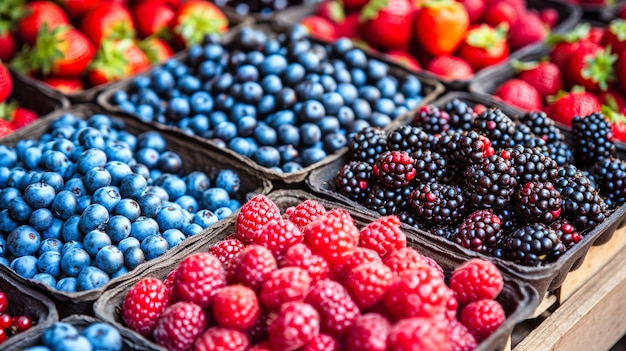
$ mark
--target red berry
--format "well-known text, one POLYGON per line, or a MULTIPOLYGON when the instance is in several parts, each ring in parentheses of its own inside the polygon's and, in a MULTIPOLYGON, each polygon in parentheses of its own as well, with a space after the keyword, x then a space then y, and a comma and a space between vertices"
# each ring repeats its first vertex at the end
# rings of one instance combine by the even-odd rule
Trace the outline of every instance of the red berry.
POLYGON ((393 280, 394 275, 390 268, 381 262, 376 262, 372 263, 366 263, 359 266, 350 272, 346 285, 353 298, 361 309, 369 309, 378 303, 383 297, 393 280))
POLYGON ((4 314, 0 315, 0 329, 6 329, 10 328, 13 324, 14 317, 9 314, 4 314))
POLYGON ((8 300, 5 292, 0 292, 0 314, 5 313, 9 306, 8 300))
POLYGON ((17 329, 19 333, 27 330, 31 328, 32 326, 32 321, 30 317, 22 315, 23 316, 18 316, 14 317, 13 324, 17 329))
POLYGON ((419 252, 412 248, 406 247, 391 253, 391 254, 384 258, 383 262, 388 266, 389 266, 394 273, 399 274, 404 271, 416 268, 425 265, 433 267, 433 261, 437 266, 443 278, 443 271, 433 260, 420 254, 419 252))
POLYGON ((450 320, 451 329, 450 327, 452 350, 455 351, 473 351, 477 347, 477 343, 475 339, 466 327, 455 318, 450 320))
POLYGON ((265 224, 274 219, 278 220, 281 218, 280 209, 265 195, 260 194, 253 197, 241 207, 236 220, 236 230, 238 239, 245 244, 251 244, 253 242, 258 230, 262 228, 265 224))
POLYGON ((450 339, 449 321, 444 318, 425 318, 418 317, 400 320, 391 327, 388 338, 388 342, 390 350, 425 351, 431 350, 446 351, 452 351, 452 345, 450 339))
POLYGON ((472 259, 455 269, 450 279, 449 286, 454 292, 459 303, 463 305, 483 299, 494 299, 501 291, 503 287, 503 279, 501 274, 497 267, 491 262, 483 259, 472 259))
POLYGON ((266 309, 271 311, 276 310, 284 303, 294 301, 303 301, 308 292, 311 284, 311 279, 307 271, 299 267, 284 267, 272 272, 268 280, 264 282, 260 295, 261 302, 266 309))
POLYGON ((153 335, 155 341, 166 348, 171 351, 183 351, 189 349, 197 338, 202 334, 206 325, 205 315, 202 308, 198 305, 194 303, 181 301, 168 306, 163 312, 156 324, 153 335))
POLYGON ((248 351, 273 351, 270 346, 269 341, 265 341, 260 343, 259 343, 251 347, 248 351))
POLYGON ((253 326, 259 317, 260 313, 260 308, 258 299, 254 291, 247 287, 239 284, 224 287, 218 290, 215 294, 213 300, 213 315, 216 322, 221 326, 227 328, 232 328, 240 330, 245 330, 253 326))
POLYGON ((223 265, 226 265, 230 259, 236 256, 245 249, 246 246, 239 240, 235 238, 221 240, 215 244, 210 247, 208 251, 218 258, 223 265))
POLYGON ((256 322, 254 326, 253 326, 247 330, 247 335, 249 340, 251 344, 259 343, 263 341, 267 341, 268 337, 268 329, 270 320, 270 316, 275 315, 266 312, 262 312, 256 322))
POLYGON ((290 221, 294 223, 299 229, 303 231, 305 227, 316 219, 326 214, 326 210, 324 206, 320 203, 312 199, 308 199, 296 206, 295 208, 289 209, 288 215, 290 221))
POLYGON ((250 245, 237 257, 238 261, 235 273, 236 281, 255 290, 259 290, 263 284, 271 275, 271 273, 277 269, 277 264, 275 259, 271 252, 265 247, 258 245, 250 245))
POLYGON ((325 334, 319 334, 300 349, 299 351, 336 351, 340 350, 339 343, 336 339, 329 335, 325 334))
POLYGON ((0 344, 4 343, 8 338, 8 335, 5 329, 0 329, 0 344))
POLYGON ((221 262, 213 254, 206 252, 195 253, 187 257, 180 262, 173 291, 174 296, 180 301, 187 301, 195 303, 203 308, 209 306, 216 291, 220 288, 226 285, 225 273, 221 262))
POLYGON ((334 274, 335 272, 334 280, 341 282, 346 282, 351 271, 362 264, 367 263, 382 262, 381 258, 376 251, 366 248, 362 247, 356 247, 353 253, 344 263, 339 266, 334 267, 334 274))
POLYGON ((172 289, 173 289, 176 276, 176 275, 178 272, 179 266, 177 266, 169 273, 163 281, 163 282, 170 292, 171 294, 172 289))
POLYGON ((303 346, 317 336, 320 330, 320 315, 313 306, 303 302, 289 302, 282 305, 274 318, 270 323, 269 328, 269 341, 273 350, 289 351, 293 351, 303 346))
POLYGON ((360 314, 360 310, 344 286, 337 282, 329 279, 323 279, 314 284, 304 301, 315 307, 320 314, 322 331, 335 337, 340 338, 347 333, 356 318, 360 314))
POLYGON ((346 338, 346 349, 353 351, 387 351, 387 337, 391 326, 388 320, 383 316, 377 313, 368 313, 357 317, 346 338))
POLYGON ((305 241, 313 252, 322 255, 332 265, 339 263, 351 254, 357 245, 359 238, 359 231, 354 222, 351 216, 346 210, 340 209, 331 209, 325 216, 321 217, 308 225, 305 229, 305 241))
POLYGON ((321 279, 325 279, 330 274, 330 268, 326 259, 319 255, 315 254, 304 244, 300 243, 293 246, 287 250, 281 261, 281 267, 299 267, 305 269, 308 273, 313 283, 321 279))
POLYGON ((242 332, 236 329, 225 328, 221 327, 211 327, 204 332, 195 342, 193 345, 193 351, 247 351, 249 346, 249 341, 246 335, 242 332))
POLYGON ((460 315, 460 322, 465 326, 478 342, 482 341, 494 332, 499 326, 503 324, 506 318, 505 312, 498 301, 489 299, 484 299, 469 304, 462 309, 460 315))
POLYGON ((147 336, 151 334, 159 317, 162 313, 168 303, 168 289, 165 284, 158 279, 150 277, 146 277, 137 282, 126 294, 122 307, 122 316, 125 323, 128 327, 142 335, 147 336))
POLYGON ((290 247, 303 241, 304 236, 300 229, 288 220, 279 219, 277 220, 272 220, 263 226, 258 232, 253 240, 253 243, 266 247, 277 257, 282 255, 290 247))
POLYGON ((359 246, 365 247, 374 250, 383 258, 392 252, 400 249, 406 247, 406 237, 400 226, 400 220, 396 215, 381 217, 371 222, 360 231, 359 242, 359 246))

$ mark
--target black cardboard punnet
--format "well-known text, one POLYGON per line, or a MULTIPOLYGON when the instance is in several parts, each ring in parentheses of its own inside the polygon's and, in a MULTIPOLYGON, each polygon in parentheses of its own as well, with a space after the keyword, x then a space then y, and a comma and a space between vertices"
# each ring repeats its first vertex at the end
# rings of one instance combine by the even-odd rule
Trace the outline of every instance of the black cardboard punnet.
MULTIPOLYGON (((121 306, 128 290, 143 277, 154 277, 162 279, 177 266, 184 257, 197 252, 205 252, 214 244, 227 235, 233 233, 235 230, 234 225, 223 227, 224 232, 203 242, 188 248, 184 255, 179 255, 152 267, 144 267, 141 272, 134 277, 130 277, 116 286, 104 292, 94 305, 95 316, 122 329, 126 329, 139 340, 143 339, 150 348, 155 347, 164 350, 157 344, 126 328, 121 316, 121 306)), ((503 290, 497 298, 502 305, 506 313, 507 319, 492 335, 481 343, 476 350, 485 351, 504 350, 508 339, 517 323, 531 316, 539 302, 539 297, 536 291, 529 285, 503 272, 505 284, 503 290)), ((316 200, 323 204, 327 210, 334 208, 345 209, 350 213, 358 227, 362 228, 377 218, 355 208, 319 197, 301 190, 276 190, 267 195, 280 209, 283 214, 287 208, 296 206, 308 199, 316 200)), ((409 237, 408 244, 423 254, 436 260, 441 265, 448 278, 455 268, 468 260, 464 254, 451 254, 428 242, 418 237, 409 237)))
MULTIPOLYGON (((616 230, 626 224, 626 205, 622 205, 611 213, 607 219, 592 230, 584 234, 582 240, 570 248, 554 262, 535 267, 518 264, 507 260, 485 255, 462 247, 447 239, 425 230, 417 229, 406 224, 402 224, 408 236, 416 240, 427 241, 441 250, 452 255, 463 255, 467 257, 477 257, 491 260, 502 270, 521 280, 530 284, 538 291, 541 298, 549 291, 553 291, 560 287, 569 272, 578 268, 582 263, 591 246, 603 244, 610 240, 616 230)), ((377 212, 371 210, 339 193, 336 189, 335 180, 337 172, 346 164, 348 158, 344 157, 312 172, 306 181, 307 185, 314 193, 326 198, 335 199, 349 207, 357 209, 372 216, 379 216, 377 212)), ((500 102, 484 97, 461 92, 447 94, 432 103, 438 107, 456 98, 471 105, 481 104, 487 107, 495 106, 500 108, 507 114, 514 116, 516 112, 500 102)))
MULTIPOLYGON (((214 142, 197 135, 191 135, 185 134, 187 138, 192 138, 206 145, 225 154, 229 157, 243 162, 250 168, 262 173, 271 180, 276 180, 288 184, 300 182, 304 180, 311 170, 322 166, 341 156, 348 149, 344 148, 334 153, 329 155, 319 162, 308 166, 301 170, 289 173, 282 173, 260 165, 248 157, 243 156, 232 150, 226 147, 221 148, 214 142)), ((423 98, 420 103, 415 109, 422 105, 432 102, 436 98, 443 93, 444 89, 443 85, 434 79, 426 77, 420 73, 414 73, 395 63, 385 62, 390 65, 389 75, 395 77, 402 83, 407 75, 412 74, 418 77, 422 85, 422 94, 423 98)), ((97 99, 98 104, 109 111, 121 112, 122 110, 111 102, 115 93, 120 90, 128 91, 131 85, 131 80, 125 80, 112 85, 99 95, 97 99)), ((288 33, 289 28, 282 26, 276 27, 266 23, 260 25, 239 27, 239 31, 242 28, 252 28, 262 30, 270 36, 276 36, 280 34, 288 33)), ((224 38, 224 46, 229 50, 236 49, 234 41, 236 31, 231 31, 224 38)), ((184 133, 180 128, 152 121, 150 125, 159 130, 169 130, 184 133)), ((186 61, 187 55, 183 55, 178 58, 183 62, 186 61)), ((312 40, 324 44, 328 43, 315 39, 312 40)), ((399 116, 394 122, 400 120, 405 116, 399 116)), ((148 75, 150 71, 148 71, 142 75, 148 75)))
MULTIPOLYGON (((240 189, 235 197, 243 204, 251 194, 266 194, 272 189, 272 183, 260 173, 220 153, 210 150, 203 145, 192 140, 187 140, 183 135, 166 131, 161 131, 167 142, 167 149, 179 154, 183 162, 183 175, 193 171, 203 171, 209 176, 222 169, 230 169, 238 173, 241 179, 240 189)), ((46 132, 51 123, 59 117, 67 113, 73 114, 81 118, 86 118, 97 113, 105 114, 122 121, 126 130, 134 135, 153 130, 150 126, 134 118, 118 113, 105 112, 102 108, 95 105, 84 104, 57 111, 6 138, 1 140, 0 144, 14 146, 21 139, 36 139, 46 132)), ((139 267, 122 276, 111 280, 103 287, 87 291, 68 293, 57 290, 37 281, 23 278, 11 269, 7 269, 7 274, 24 285, 35 287, 52 297, 57 304, 61 317, 65 317, 75 313, 91 313, 93 303, 107 287, 116 285, 125 276, 132 276, 138 273, 139 267)), ((236 214, 233 214, 195 235, 187 238, 179 245, 171 249, 161 256, 146 262, 140 266, 150 266, 171 256, 197 241, 202 241, 205 237, 210 236, 225 223, 229 223, 234 221, 236 214)))

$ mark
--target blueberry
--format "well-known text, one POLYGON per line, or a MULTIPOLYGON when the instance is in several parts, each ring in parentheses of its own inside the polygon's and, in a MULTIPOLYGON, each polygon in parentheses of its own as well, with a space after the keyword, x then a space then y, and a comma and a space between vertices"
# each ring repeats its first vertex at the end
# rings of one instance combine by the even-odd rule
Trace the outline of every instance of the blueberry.
POLYGON ((29 218, 28 223, 32 227, 39 232, 40 232, 51 226, 54 219, 53 214, 46 208, 41 208, 32 212, 29 218))
POLYGON ((6 208, 5 210, 0 211, 0 232, 5 232, 3 233, 9 232, 16 228, 18 226, 18 222, 14 220, 10 217, 9 212, 6 208))
POLYGON ((27 255, 25 256, 17 257, 10 262, 10 268, 16 272, 19 275, 26 279, 31 278, 37 274, 37 264, 38 260, 35 256, 27 255))
POLYGON ((95 265, 103 271, 107 273, 111 274, 117 271, 124 266, 124 257, 122 253, 117 246, 109 245, 104 247, 98 251, 95 257, 95 265))
POLYGON ((189 75, 183 75, 183 76, 179 78, 177 82, 177 86, 180 91, 185 94, 190 94, 200 89, 201 87, 201 81, 197 78, 193 76, 189 75))
MULTIPOLYGON (((151 171, 146 165, 140 163, 136 163, 131 166, 131 171, 134 173, 130 175, 137 175, 144 178, 146 180, 150 179, 150 175, 151 171)), ((120 189, 122 185, 122 183, 121 182, 120 185, 120 189)))
POLYGON ((252 159, 261 166, 269 168, 274 167, 279 165, 280 161, 280 155, 278 151, 275 147, 267 146, 262 146, 252 155, 252 159))
POLYGON ((285 71, 283 71, 282 78, 285 85, 292 85, 303 80, 306 74, 306 70, 302 64, 294 62, 288 65, 285 71))
POLYGON ((182 160, 178 154, 174 152, 170 151, 166 151, 160 154, 157 164, 157 166, 163 173, 178 174, 182 171, 182 167, 183 165, 182 160))
POLYGON ((268 146, 275 145, 277 141, 277 134, 275 129, 265 124, 259 124, 254 131, 254 138, 257 143, 262 146, 268 146))
POLYGON ((146 178, 138 174, 132 174, 123 178, 120 184, 120 195, 124 198, 138 199, 141 195, 147 186, 147 182, 146 178))
POLYGON ((62 256, 60 252, 54 251, 46 251, 39 256, 37 266, 39 272, 49 274, 55 278, 59 278, 61 275, 61 262, 62 256))
POLYGON ((167 241, 169 247, 172 248, 179 245, 186 237, 186 236, 181 230, 177 229, 168 229, 162 234, 164 239, 167 241))
POLYGON ((93 203, 86 208, 80 216, 80 219, 78 223, 78 227, 83 233, 87 233, 93 230, 100 229, 104 229, 105 225, 109 218, 109 213, 107 209, 102 205, 95 203, 93 203))
POLYGON ((180 206, 183 210, 189 212, 189 213, 193 213, 197 212, 199 205, 197 200, 193 197, 189 195, 184 195, 176 199, 175 203, 180 206))
POLYGON ((56 194, 54 188, 50 185, 42 182, 38 182, 27 186, 24 193, 24 198, 27 204, 33 208, 38 208, 49 207, 52 203, 56 194))
POLYGON ((387 115, 379 112, 372 112, 370 119, 370 124, 373 126, 383 128, 387 126, 392 122, 391 118, 387 115))
POLYGON ((205 229, 218 222, 218 218, 214 213, 207 209, 206 209, 198 211, 194 216, 193 220, 193 224, 194 223, 198 225, 203 229, 205 229))
POLYGON ((254 151, 252 146, 246 138, 238 137, 236 137, 231 139, 228 143, 228 148, 243 156, 248 157, 250 157, 254 151))
MULTIPOLYGON (((137 162, 142 164, 148 167, 148 168, 152 168, 156 166, 160 156, 159 152, 155 149, 147 147, 146 148, 142 148, 137 151, 135 155, 137 162)), ((118 180, 121 181, 124 177, 118 180)), ((132 169, 131 171, 129 174, 132 174, 132 169)))
POLYGON ((120 181, 126 176, 132 173, 132 171, 130 167, 127 163, 119 161, 110 161, 106 163, 105 167, 111 176, 111 184, 119 187, 120 181))
POLYGON ((347 38, 343 37, 338 39, 332 44, 332 49, 334 53, 339 55, 343 55, 348 51, 354 47, 352 41, 347 38))
POLYGON ((122 337, 119 331, 114 327, 106 323, 100 322, 96 322, 88 326, 82 331, 82 335, 87 338, 95 350, 108 351, 122 351, 122 337))
POLYGON ((175 80, 173 75, 168 71, 161 69, 156 69, 151 72, 152 84, 152 88, 158 93, 164 93, 171 89, 175 86, 175 80))
POLYGON ((66 190, 71 192, 77 197, 87 194, 87 190, 82 179, 80 178, 73 178, 68 180, 62 190, 66 190))
POLYGON ((245 65, 240 66, 237 70, 235 74, 235 79, 240 82, 251 81, 258 81, 259 79, 259 73, 258 69, 254 66, 249 64, 245 64, 245 65))
POLYGON ((204 114, 197 114, 193 116, 189 122, 189 128, 196 134, 201 134, 209 130, 210 126, 210 121, 208 116, 204 114))
POLYGON ((140 243, 138 241, 137 244, 138 245, 129 247, 124 251, 124 265, 128 270, 132 270, 141 264, 146 262, 145 254, 140 247, 140 243))
POLYGON ((316 100, 306 100, 303 104, 298 114, 298 116, 302 122, 316 122, 321 120, 326 114, 326 110, 323 104, 316 100))
POLYGON ((321 130, 316 124, 310 123, 303 123, 300 128, 300 141, 303 146, 311 146, 315 144, 321 140, 322 134, 321 130))
POLYGON ((119 215, 115 215, 111 217, 106 226, 105 232, 110 236, 112 243, 118 243, 122 240, 126 238, 130 235, 131 227, 131 221, 127 218, 123 216, 119 215))
POLYGON ((41 341, 43 345, 53 348, 63 340, 63 339, 68 338, 77 337, 80 335, 78 330, 71 324, 63 322, 56 322, 48 328, 44 329, 41 337, 41 341))
MULTIPOLYGON (((287 162, 294 161, 299 157, 299 153, 298 151, 294 146, 294 144, 286 143, 285 144, 278 147, 278 149, 282 162, 287 162)), ((296 127, 295 130, 299 130, 296 127)))
POLYGON ((352 104, 351 106, 355 114, 355 118, 365 120, 369 119, 372 113, 371 106, 367 101, 361 98, 357 98, 352 104))
POLYGON ((202 197, 202 193, 211 186, 211 182, 209 177, 205 173, 198 171, 192 171, 185 176, 184 179, 186 185, 187 193, 197 199, 199 199, 202 197))
POLYGON ((277 129, 281 126, 285 124, 292 124, 292 125, 296 123, 296 115, 293 111, 289 110, 282 110, 275 113, 268 117, 267 122, 268 125, 275 129, 277 129))
POLYGON ((363 70, 359 68, 353 68, 349 70, 351 71, 350 72, 352 83, 354 86, 359 87, 367 83, 367 76, 364 70, 363 70))
POLYGON ((134 112, 142 122, 150 122, 154 120, 155 116, 155 112, 153 107, 149 105, 145 104, 139 104, 141 105, 137 105, 134 112))
POLYGON ((178 229, 182 228, 183 222, 183 215, 179 209, 172 207, 162 207, 155 217, 161 232, 170 229, 178 229))
POLYGON ((159 235, 159 227, 157 222, 152 218, 146 217, 141 215, 136 221, 132 223, 131 227, 131 231, 130 235, 140 241, 140 242, 150 235, 159 235))
POLYGON ((120 269, 110 275, 112 280, 113 279, 126 275, 129 271, 125 266, 122 266, 120 269))
MULTIPOLYGON (((376 82, 376 87, 380 90, 382 97, 392 98, 397 94, 398 90, 398 83, 396 79, 392 77, 384 77, 376 82)), ((401 96, 404 98, 404 95, 401 96)))
POLYGON ((165 113, 167 118, 173 121, 177 121, 182 118, 186 117, 190 114, 191 108, 188 99, 181 97, 174 97, 168 101, 165 113))
POLYGON ((49 287, 54 288, 56 287, 56 278, 51 275, 47 273, 36 273, 31 279, 39 282, 49 286, 49 287))
POLYGON ((77 131, 77 139, 79 144, 87 148, 91 148, 104 149, 105 143, 102 135, 100 131, 94 128, 90 127, 84 127, 77 131))
POLYGON ((287 69, 288 63, 286 59, 283 55, 277 54, 271 54, 273 55, 266 56, 260 66, 261 72, 265 75, 271 75, 269 74, 279 75, 287 69))
POLYGON ((326 93, 322 96, 322 102, 325 109, 325 113, 329 114, 334 115, 338 112, 340 107, 344 105, 344 100, 341 94, 335 91, 326 93))
POLYGON ((332 154, 344 147, 347 146, 347 140, 345 135, 337 133, 328 133, 324 138, 324 149, 328 154, 332 154))
POLYGON ((141 243, 141 249, 144 253, 146 260, 151 260, 160 256, 164 254, 170 248, 167 240, 160 235, 150 235, 144 239, 141 243))
MULTIPOLYGON (((105 272, 96 267, 92 266, 87 266, 80 271, 77 278, 77 291, 86 291, 96 289, 101 287, 108 283, 110 279, 109 275, 105 272)), ((89 342, 86 343, 90 346, 89 342)), ((80 347, 75 349, 81 349, 80 347)))
POLYGON ((91 257, 95 257, 98 252, 104 247, 112 244, 111 238, 104 232, 99 230, 92 230, 85 235, 83 242, 83 249, 88 252, 91 257))
POLYGON ((320 120, 317 124, 318 126, 322 132, 323 135, 327 135, 326 134, 339 132, 341 128, 340 122, 338 118, 333 116, 327 116, 320 120))
POLYGON ((73 215, 66 219, 62 226, 61 231, 61 237, 66 241, 83 241, 84 234, 79 230, 80 215, 73 215))
POLYGON ((10 232, 7 238, 7 248, 12 255, 19 257, 36 253, 40 245, 41 241, 40 233, 30 226, 26 225, 21 225, 10 232))
POLYGON ((229 207, 220 207, 214 211, 214 213, 218 218, 218 220, 221 220, 230 216, 233 212, 229 207))
POLYGON ((279 91, 276 95, 276 104, 277 108, 282 109, 292 109, 298 100, 296 93, 291 87, 285 87, 279 91))
POLYGON ((132 222, 136 220, 141 214, 141 209, 137 201, 128 198, 124 198, 119 201, 116 205, 113 211, 113 214, 122 216, 128 218, 132 222))
POLYGON ((140 197, 137 202, 141 210, 141 215, 148 217, 153 217, 157 214, 160 209, 162 205, 162 198, 157 195, 153 193, 148 193, 150 194, 145 194, 140 197))
POLYGON ((283 164, 281 168, 282 172, 287 173, 297 172, 303 170, 303 168, 301 164, 296 162, 287 162, 283 164))
POLYGON ((415 97, 421 94, 422 86, 420 80, 416 76, 410 75, 405 78, 405 80, 401 86, 400 90, 407 98, 411 97, 415 97))
POLYGON ((22 194, 19 189, 12 187, 7 187, 2 190, 0 194, 0 209, 7 209, 8 207, 9 202, 13 199, 22 195, 22 194))
POLYGON ((213 211, 217 209, 226 205, 230 199, 229 193, 225 189, 217 187, 213 187, 208 189, 203 192, 202 197, 202 203, 203 207, 208 209, 209 211, 213 211))
POLYGON ((106 146, 104 150, 107 157, 108 162, 117 161, 121 162, 128 163, 132 160, 133 156, 133 152, 129 146, 125 143, 121 142, 115 142, 106 146))
MULTIPOLYGON (((24 151, 24 155, 22 159, 25 168, 29 170, 32 170, 38 168, 42 155, 41 149, 37 147, 29 147, 24 151)), ((70 155, 65 155, 68 156, 70 155)))
POLYGON ((228 121, 222 122, 216 125, 214 129, 215 137, 223 140, 227 142, 228 141, 237 136, 237 126, 235 123, 228 121))
POLYGON ((133 237, 128 237, 118 242, 118 247, 123 254, 126 250, 131 247, 139 247, 140 245, 140 241, 133 237))
POLYGON ((147 131, 138 135, 136 149, 147 148, 152 148, 158 151, 159 153, 165 151, 167 146, 167 142, 161 133, 154 131, 147 131))
POLYGON ((56 288, 57 290, 70 293, 76 292, 76 278, 74 277, 64 277, 57 281, 56 288))
POLYGON ((319 80, 319 76, 315 74, 314 79, 310 78, 297 84, 294 88, 295 93, 299 100, 307 100, 311 99, 316 100, 321 100, 325 91, 324 86, 319 82, 313 80, 319 80))
POLYGON ((199 233, 203 231, 204 229, 203 227, 196 223, 189 223, 185 225, 184 224, 182 231, 183 232, 185 236, 189 237, 199 233))
POLYGON ((121 200, 121 196, 117 188, 112 186, 105 186, 96 190, 93 195, 92 199, 92 203, 100 204, 106 208, 109 213, 113 211, 118 202, 121 200))
POLYGON ((353 48, 346 51, 344 55, 344 59, 347 64, 352 67, 357 68, 363 69, 367 68, 368 62, 367 56, 365 55, 364 51, 358 48, 353 48))
POLYGON ((319 148, 311 147, 312 148, 307 148, 303 150, 302 150, 301 154, 302 164, 305 167, 314 164, 323 160, 327 155, 323 150, 319 148))
POLYGON ((396 109, 396 106, 392 99, 386 98, 381 98, 375 102, 375 108, 374 106, 375 111, 389 116, 393 114, 396 109))

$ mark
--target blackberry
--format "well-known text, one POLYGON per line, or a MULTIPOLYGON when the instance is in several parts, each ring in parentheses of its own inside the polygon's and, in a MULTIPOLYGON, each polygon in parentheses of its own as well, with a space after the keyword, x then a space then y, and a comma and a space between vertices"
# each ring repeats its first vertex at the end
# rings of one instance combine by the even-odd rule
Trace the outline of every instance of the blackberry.
POLYGON ((364 206, 371 210, 378 212, 380 215, 384 216, 397 214, 405 211, 408 196, 413 190, 412 186, 398 189, 387 189, 378 184, 374 184, 364 201, 364 206))
POLYGON ((372 166, 366 162, 358 161, 350 161, 348 164, 344 165, 342 169, 337 172, 335 183, 339 192, 349 198, 358 202, 363 201, 371 189, 371 184, 372 166))
POLYGON ((526 183, 520 188, 515 191, 514 196, 515 211, 530 223, 535 222, 539 222, 547 224, 560 216, 562 199, 559 192, 554 187, 552 183, 548 182, 542 182, 532 181, 526 183))
POLYGON ((594 178, 597 182, 599 191, 606 198, 606 202, 609 207, 614 208, 621 206, 626 200, 626 162, 621 159, 613 157, 602 159, 594 164, 590 171, 594 178))
POLYGON ((420 107, 413 118, 412 125, 420 127, 430 134, 440 134, 448 130, 450 127, 449 121, 450 117, 448 113, 440 109, 434 105, 427 105, 420 107))
POLYGON ((549 227, 550 229, 554 230, 561 241, 565 246, 567 250, 573 245, 579 242, 582 238, 581 234, 577 230, 574 225, 567 220, 568 219, 560 218, 550 224, 549 227))
POLYGON ((554 261, 564 253, 566 249, 565 246, 558 237, 557 233, 553 230, 540 223, 533 223, 518 229, 503 239, 501 244, 503 257, 516 263, 529 266, 535 266, 554 261))
POLYGON ((521 124, 516 124, 516 130, 513 136, 513 141, 514 145, 521 145, 525 147, 532 148, 538 147, 543 153, 547 153, 548 151, 545 141, 534 134, 527 125, 521 124))
POLYGON ((432 182, 418 185, 409 195, 408 204, 413 210, 415 215, 421 222, 426 227, 436 228, 450 225, 460 220, 464 216, 465 208, 465 200, 462 189, 458 186, 432 182))
POLYGON ((509 160, 497 155, 493 155, 476 164, 470 165, 464 173, 464 193, 470 208, 475 209, 483 209, 492 208, 497 209, 506 207, 510 203, 511 197, 517 184, 516 177, 516 171, 509 160))
POLYGON ((417 173, 415 178, 417 182, 423 183, 436 181, 447 182, 449 178, 447 166, 448 162, 443 156, 436 152, 433 152, 429 150, 418 150, 411 155, 414 160, 414 166, 417 173))
POLYGON ((458 231, 452 239, 456 243, 464 247, 477 252, 488 253, 496 247, 502 237, 501 220, 492 210, 479 210, 472 213, 464 219, 458 227, 458 231))
POLYGON ((374 164, 375 160, 382 152, 386 151, 387 134, 384 130, 377 127, 367 127, 356 133, 348 144, 349 150, 349 156, 351 160, 368 162, 370 164, 374 164))
POLYGON ((405 223, 410 226, 416 229, 420 229, 420 225, 418 220, 414 215, 409 212, 405 211, 398 213, 397 215, 401 222, 405 223))
POLYGON ((432 149, 434 141, 434 137, 426 132, 422 128, 409 125, 402 125, 389 133, 387 136, 387 150, 392 151, 404 151, 410 154, 417 151, 432 149))
POLYGON ((608 207, 603 198, 601 197, 591 181, 584 173, 573 165, 570 165, 559 168, 557 179, 553 183, 556 189, 560 192, 562 200, 562 216, 571 221, 573 225, 581 231, 594 227, 606 219, 608 207))
POLYGON ((516 212, 513 208, 513 204, 508 206, 500 209, 497 209, 493 212, 501 219, 501 228, 504 234, 507 234, 512 232, 519 227, 520 224, 518 220, 518 216, 516 212))
POLYGON ((503 157, 509 159, 516 170, 518 184, 524 184, 531 181, 537 181, 542 182, 551 181, 556 178, 558 171, 558 165, 554 160, 542 153, 540 149, 536 148, 529 148, 518 145, 504 150, 499 154, 503 157))
POLYGON ((494 107, 485 111, 477 116, 472 123, 472 128, 480 133, 484 134, 491 142, 494 148, 497 149, 509 147, 513 145, 513 138, 516 132, 516 124, 511 118, 499 109, 494 107))
POLYGON ((610 122, 602 113, 593 113, 585 117, 576 116, 571 120, 572 132, 572 144, 574 147, 574 157, 578 164, 584 164, 591 165, 601 158, 604 158, 616 155, 616 148, 610 122))
POLYGON ((574 156, 572 149, 566 142, 558 141, 547 144, 548 152, 548 156, 556 162, 558 166, 564 166, 573 162, 574 156))
POLYGON ((449 131, 440 137, 436 146, 436 150, 447 158, 451 164, 455 164, 457 170, 462 171, 470 164, 478 163, 495 153, 490 140, 485 136, 475 131, 449 131))
POLYGON ((385 151, 377 158, 372 168, 372 174, 381 185, 389 189, 396 189, 405 187, 411 183, 415 177, 417 173, 413 165, 414 159, 407 153, 403 151, 385 151))
POLYGON ((466 103, 456 98, 446 103, 443 108, 444 111, 447 112, 450 118, 449 123, 451 128, 469 131, 472 127, 472 121, 477 115, 473 108, 466 103))
POLYGON ((446 227, 435 228, 431 229, 431 232, 436 235, 440 237, 444 238, 448 240, 453 241, 453 238, 458 234, 459 230, 458 226, 444 226, 446 227))
POLYGON ((532 111, 518 117, 520 123, 529 127, 531 132, 542 140, 547 144, 564 141, 565 137, 551 118, 547 116, 545 112, 541 111, 532 111))

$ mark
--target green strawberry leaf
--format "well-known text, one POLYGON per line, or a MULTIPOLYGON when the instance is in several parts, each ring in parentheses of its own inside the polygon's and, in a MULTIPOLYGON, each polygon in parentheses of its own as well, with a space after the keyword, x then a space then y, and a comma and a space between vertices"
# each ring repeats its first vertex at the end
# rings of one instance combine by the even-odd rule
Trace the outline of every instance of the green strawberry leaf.
POLYGON ((596 55, 592 55, 585 59, 585 65, 581 72, 581 76, 586 79, 589 79, 594 82, 597 83, 602 91, 606 91, 608 88, 608 83, 615 80, 614 65, 618 57, 616 54, 611 54, 611 48, 607 47, 604 49, 599 51, 596 55))
POLYGON ((620 19, 616 19, 612 21, 611 22, 609 26, 609 31, 616 36, 619 41, 625 41, 626 39, 626 20, 620 19))
POLYGON ((517 73, 534 69, 538 67, 540 62, 538 61, 521 62, 520 60, 514 59, 510 62, 512 67, 517 73))
POLYGON ((359 18, 359 22, 363 23, 364 22, 377 18, 379 13, 382 9, 386 8, 390 0, 370 0, 363 8, 360 13, 359 18))
POLYGON ((591 24, 587 22, 578 25, 572 30, 566 33, 560 34, 552 33, 548 36, 546 40, 546 44, 550 47, 562 42, 573 43, 581 40, 589 35, 591 28, 591 24))

